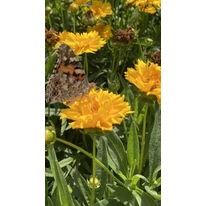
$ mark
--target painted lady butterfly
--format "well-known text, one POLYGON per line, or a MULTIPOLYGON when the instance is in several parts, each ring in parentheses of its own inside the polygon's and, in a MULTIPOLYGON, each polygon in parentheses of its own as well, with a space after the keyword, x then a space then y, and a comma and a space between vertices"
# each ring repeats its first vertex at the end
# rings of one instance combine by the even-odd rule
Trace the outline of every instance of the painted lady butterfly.
POLYGON ((89 92, 91 88, 95 87, 95 83, 89 83, 84 70, 83 71, 82 65, 78 58, 73 51, 69 46, 65 44, 61 44, 57 51, 58 55, 57 57, 57 61, 55 65, 51 76, 48 82, 46 89, 46 102, 52 104, 58 102, 66 102, 67 106, 71 104, 79 98, 80 98, 85 95, 89 92))

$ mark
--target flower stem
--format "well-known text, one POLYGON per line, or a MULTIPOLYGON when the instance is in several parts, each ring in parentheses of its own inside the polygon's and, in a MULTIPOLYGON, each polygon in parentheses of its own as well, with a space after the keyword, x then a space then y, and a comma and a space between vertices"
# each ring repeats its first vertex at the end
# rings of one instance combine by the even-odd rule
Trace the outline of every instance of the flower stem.
POLYGON ((137 123, 138 121, 137 122, 138 118, 138 97, 135 98, 134 112, 135 110, 134 115, 134 119, 137 123))
POLYGON ((52 26, 50 14, 47 15, 48 19, 50 28, 52 29, 52 26))
MULTIPOLYGON (((87 156, 92 159, 94 158, 93 155, 92 155, 86 151, 76 145, 71 143, 72 142, 68 142, 59 138, 56 138, 56 140, 67 145, 72 147, 83 153, 87 156)), ((124 183, 122 183, 119 179, 115 177, 111 171, 100 161, 96 158, 95 157, 95 162, 107 172, 117 183, 124 187, 125 187, 124 183)))
MULTIPOLYGON (((112 69, 112 73, 111 76, 110 81, 113 81, 116 74, 117 74, 118 66, 119 68, 119 63, 122 52, 122 50, 120 50, 118 56, 115 67, 113 64, 112 69)), ((115 54, 113 63, 114 65, 115 64, 116 52, 115 54)))
MULTIPOLYGON (((116 59, 116 50, 114 50, 113 61, 112 61, 112 68, 111 71, 113 75, 114 67, 115 67, 115 59, 116 59)), ((111 75, 111 76, 113 76, 111 75)), ((112 78, 112 77, 111 78, 112 78)))
POLYGON ((48 123, 50 120, 50 104, 48 104, 48 123))
POLYGON ((84 66, 85 72, 88 78, 88 64, 87 53, 84 53, 84 66))
POLYGON ((139 55, 142 59, 143 57, 143 53, 142 49, 141 44, 138 38, 137 37, 137 41, 139 45, 140 55, 139 55))
POLYGON ((73 32, 75 35, 76 31, 76 14, 74 14, 74 18, 73 27, 73 32))
POLYGON ((141 150, 140 159, 139 174, 141 174, 143 166, 144 149, 145 143, 146 127, 146 123, 148 108, 148 103, 146 103, 145 108, 145 112, 143 122, 142 138, 141 145, 141 150))
POLYGON ((63 12, 62 3, 61 5, 61 0, 59 0, 60 9, 61 13, 62 22, 63 30, 66 30, 65 26, 65 22, 63 12))
POLYGON ((123 119, 122 123, 123 121, 123 124, 124 132, 127 140, 128 138, 128 133, 125 119, 123 119))
POLYGON ((128 56, 129 52, 127 50, 126 54, 123 66, 120 74, 123 75, 123 73, 125 68, 126 62, 127 64, 128 56))
POLYGON ((93 155, 92 164, 92 177, 93 181, 92 184, 93 182, 92 187, 92 192, 90 202, 90 206, 93 206, 94 205, 95 195, 95 186, 96 170, 96 163, 95 159, 96 153, 96 136, 94 135, 92 135, 93 143, 93 147, 92 151, 93 155))

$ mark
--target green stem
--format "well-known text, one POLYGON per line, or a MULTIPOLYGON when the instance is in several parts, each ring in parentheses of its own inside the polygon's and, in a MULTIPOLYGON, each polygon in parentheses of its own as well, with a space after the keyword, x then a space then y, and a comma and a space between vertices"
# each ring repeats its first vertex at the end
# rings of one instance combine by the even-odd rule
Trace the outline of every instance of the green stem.
POLYGON ((111 72, 113 73, 115 66, 116 52, 116 50, 114 50, 114 52, 112 64, 111 72))
MULTIPOLYGON (((72 142, 68 142, 59 138, 56 138, 56 140, 69 146, 74 148, 83 153, 90 158, 93 159, 93 155, 92 155, 86 151, 76 145, 71 143, 72 142)), ((96 158, 95 157, 95 162, 107 172, 112 178, 122 186, 125 187, 124 183, 123 183, 113 175, 113 173, 101 162, 96 158)))
POLYGON ((123 124, 124 132, 127 140, 128 138, 128 133, 125 119, 123 119, 122 123, 123 121, 123 124))
POLYGON ((134 119, 136 122, 137 124, 138 120, 137 122, 138 118, 138 97, 136 97, 135 100, 134 113, 134 119))
POLYGON ((141 174, 143 166, 144 149, 145 143, 146 127, 146 123, 148 108, 148 103, 146 103, 145 108, 145 112, 143 122, 142 138, 141 144, 141 148, 140 161, 139 174, 141 174))
POLYGON ((76 14, 74 14, 73 29, 73 32, 75 35, 76 31, 76 14))
POLYGON ((139 55, 142 59, 143 57, 143 53, 142 49, 141 44, 138 38, 137 37, 138 46, 139 44, 140 55, 139 55))
POLYGON ((84 53, 84 66, 85 72, 88 78, 88 64, 87 53, 84 53))
POLYGON ((123 66, 120 74, 123 75, 123 74, 125 67, 125 66, 127 62, 129 52, 127 50, 126 54, 123 66))
POLYGON ((48 104, 48 123, 50 120, 50 104, 48 104))
POLYGON ((95 186, 96 170, 96 160, 95 162, 96 154, 96 136, 94 135, 92 135, 93 143, 93 147, 92 151, 93 155, 92 164, 92 181, 93 179, 92 184, 93 182, 92 187, 92 191, 90 203, 90 206, 93 206, 94 205, 95 195, 95 186))
POLYGON ((66 30, 65 26, 65 22, 63 12, 62 3, 61 5, 61 0, 59 0, 60 9, 61 13, 62 22, 63 30, 66 30))
MULTIPOLYGON (((120 50, 118 56, 116 63, 116 64, 114 67, 113 65, 112 72, 111 76, 110 81, 113 81, 115 76, 117 72, 118 66, 119 68, 119 63, 122 52, 122 50, 120 50)), ((116 61, 112 62, 115 63, 115 62, 116 61)))
POLYGON ((50 28, 52 29, 52 26, 50 14, 47 15, 48 19, 50 28))

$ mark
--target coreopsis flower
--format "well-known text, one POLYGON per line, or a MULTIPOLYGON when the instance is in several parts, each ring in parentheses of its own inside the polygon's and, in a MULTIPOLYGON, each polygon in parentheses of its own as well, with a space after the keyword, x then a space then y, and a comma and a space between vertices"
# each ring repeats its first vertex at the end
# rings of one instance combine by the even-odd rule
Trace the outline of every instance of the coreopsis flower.
POLYGON ((135 65, 135 69, 131 68, 128 68, 126 73, 125 71, 125 77, 129 82, 133 84, 141 91, 146 93, 146 95, 155 95, 157 98, 158 103, 161 104, 161 67, 157 64, 152 63, 148 61, 149 62, 145 63, 142 61, 138 59, 137 65, 136 63, 135 65))
POLYGON ((91 3, 93 4, 88 8, 93 12, 94 15, 97 19, 101 17, 105 17, 105 16, 113 14, 112 13, 111 4, 106 2, 104 3, 100 2, 102 1, 95 0, 91 3))
POLYGON ((103 22, 99 20, 96 25, 92 27, 88 27, 88 31, 90 32, 91 31, 97 31, 101 37, 107 41, 109 39, 113 36, 111 30, 111 25, 107 24, 105 26, 104 22, 103 22))
POLYGON ((161 8, 161 0, 127 0, 127 3, 130 4, 137 6, 140 11, 152 14, 156 13, 156 9, 155 7, 161 8))
POLYGON ((75 53, 76 55, 80 55, 84 53, 94 53, 106 44, 106 41, 102 38, 99 36, 98 32, 94 31, 92 31, 88 33, 76 33, 76 34, 69 32, 64 31, 58 35, 60 39, 56 45, 56 46, 60 46, 63 42, 64 43, 70 46, 75 53))
POLYGON ((128 103, 124 101, 124 95, 122 96, 111 93, 107 91, 92 89, 88 94, 84 96, 79 100, 70 105, 70 108, 64 109, 61 111, 61 115, 60 119, 67 118, 74 121, 68 124, 74 129, 89 129, 94 128, 98 129, 102 131, 109 130, 113 130, 113 124, 120 124, 126 115, 133 113, 130 109, 130 107, 128 103))

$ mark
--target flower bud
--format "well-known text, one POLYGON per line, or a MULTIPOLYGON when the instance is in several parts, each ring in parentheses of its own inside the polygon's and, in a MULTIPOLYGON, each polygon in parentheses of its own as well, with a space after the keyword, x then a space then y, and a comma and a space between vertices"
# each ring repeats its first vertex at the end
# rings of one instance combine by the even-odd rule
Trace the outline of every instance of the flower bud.
POLYGON ((79 7, 74 1, 72 4, 71 3, 69 7, 72 13, 76 14, 79 9, 79 7))
POLYGON ((89 185, 89 187, 93 188, 91 187, 93 187, 93 183, 94 183, 94 187, 96 188, 100 187, 100 183, 101 184, 99 180, 96 178, 95 178, 93 182, 93 178, 94 177, 90 177, 89 181, 88 179, 87 181, 89 185))
POLYGON ((46 127, 45 130, 45 145, 49 144, 50 143, 54 143, 56 140, 56 133, 54 129, 50 126, 51 127, 46 127))
POLYGON ((51 7, 47 6, 45 8, 45 13, 48 14, 50 13, 51 9, 51 7))
POLYGON ((89 10, 89 11, 84 14, 82 18, 82 22, 83 24, 88 26, 92 26, 96 23, 96 19, 92 12, 92 11, 89 10))

